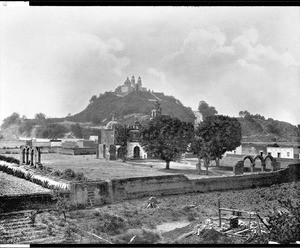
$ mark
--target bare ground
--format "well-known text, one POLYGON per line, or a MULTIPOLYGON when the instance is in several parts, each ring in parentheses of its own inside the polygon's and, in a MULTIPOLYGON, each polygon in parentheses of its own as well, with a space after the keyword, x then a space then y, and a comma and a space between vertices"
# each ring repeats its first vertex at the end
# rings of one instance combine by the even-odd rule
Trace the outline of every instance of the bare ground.
MULTIPOLYGON (((72 215, 74 219, 76 215, 76 221, 80 227, 93 232, 100 236, 108 238, 112 241, 114 236, 124 232, 128 229, 133 228, 143 228, 157 230, 157 226, 164 223, 169 223, 169 224, 181 222, 185 223, 190 222, 190 225, 172 230, 163 232, 162 235, 168 242, 172 242, 181 235, 189 231, 194 230, 197 225, 203 223, 209 218, 217 218, 218 214, 217 203, 220 199, 222 207, 231 208, 236 208, 241 210, 256 211, 263 217, 266 217, 269 211, 279 207, 278 199, 286 197, 293 199, 299 199, 300 195, 300 182, 295 183, 287 183, 268 187, 238 190, 220 191, 205 193, 168 196, 157 197, 160 203, 158 208, 146 208, 148 198, 136 199, 108 205, 92 210, 83 210, 72 215), (126 224, 119 229, 112 225, 106 227, 106 229, 101 228, 103 221, 103 215, 107 220, 109 216, 117 216, 126 224)), ((190 242, 197 242, 197 239, 190 242)))

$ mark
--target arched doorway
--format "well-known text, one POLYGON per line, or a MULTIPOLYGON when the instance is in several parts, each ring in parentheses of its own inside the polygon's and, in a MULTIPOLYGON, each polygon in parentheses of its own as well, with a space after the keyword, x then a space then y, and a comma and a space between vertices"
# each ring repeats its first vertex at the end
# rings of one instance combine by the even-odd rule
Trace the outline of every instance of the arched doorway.
POLYGON ((106 145, 104 143, 103 148, 103 158, 106 158, 106 145))
POLYGON ((137 146, 135 146, 133 151, 134 155, 133 158, 135 159, 139 159, 140 157, 140 148, 137 146))
POLYGON ((117 150, 117 159, 121 159, 123 154, 123 148, 121 147, 120 146, 117 150))

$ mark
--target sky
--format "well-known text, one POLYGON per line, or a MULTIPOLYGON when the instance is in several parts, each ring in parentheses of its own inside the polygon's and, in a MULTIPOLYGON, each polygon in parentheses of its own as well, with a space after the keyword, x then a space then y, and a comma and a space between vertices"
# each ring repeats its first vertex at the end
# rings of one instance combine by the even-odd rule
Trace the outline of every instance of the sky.
POLYGON ((141 76, 144 87, 173 96, 178 99, 186 106, 196 110, 201 100, 216 108, 219 114, 237 116, 240 110, 247 110, 253 114, 260 114, 266 117, 288 122, 295 125, 300 123, 300 7, 31 7, 26 3, 7 3, 6 7, 1 1, 0 12, 0 121, 14 112, 32 118, 37 113, 43 112, 47 117, 62 117, 82 111, 88 104, 91 96, 110 91, 123 84, 127 77, 141 76))

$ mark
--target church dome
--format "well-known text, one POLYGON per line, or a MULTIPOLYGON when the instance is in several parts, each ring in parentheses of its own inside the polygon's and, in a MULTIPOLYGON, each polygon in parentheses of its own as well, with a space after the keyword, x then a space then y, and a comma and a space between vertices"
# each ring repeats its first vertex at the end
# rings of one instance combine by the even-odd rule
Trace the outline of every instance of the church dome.
POLYGON ((118 126, 122 125, 118 122, 113 120, 109 122, 108 122, 105 128, 106 129, 112 129, 116 127, 117 126, 118 126))

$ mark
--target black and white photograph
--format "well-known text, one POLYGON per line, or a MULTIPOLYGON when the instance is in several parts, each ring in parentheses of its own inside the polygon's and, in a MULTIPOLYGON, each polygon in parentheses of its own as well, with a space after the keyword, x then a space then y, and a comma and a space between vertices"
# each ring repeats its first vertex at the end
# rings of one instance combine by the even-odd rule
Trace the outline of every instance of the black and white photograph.
POLYGON ((0 1, 0 246, 25 247, 48 244, 52 247, 72 245, 84 246, 147 245, 215 245, 300 244, 300 7, 288 6, 30 6, 29 2, 8 2, 0 1))

